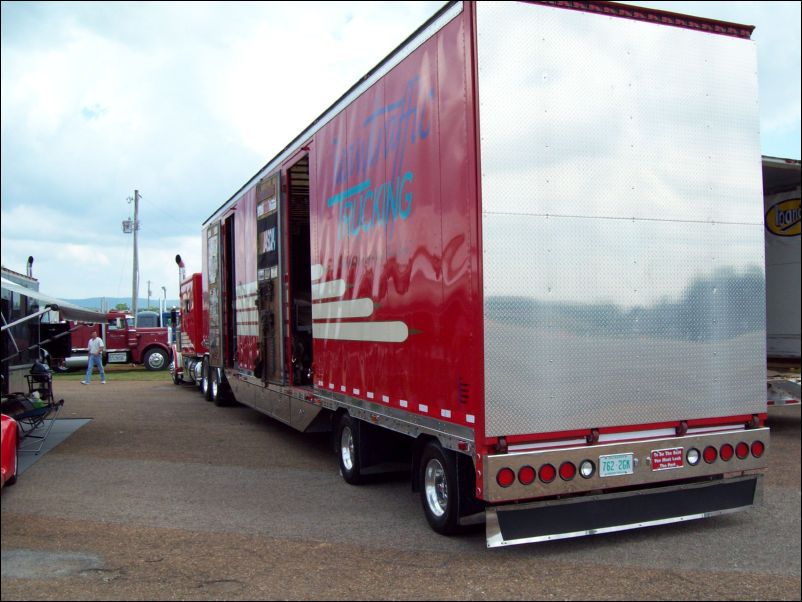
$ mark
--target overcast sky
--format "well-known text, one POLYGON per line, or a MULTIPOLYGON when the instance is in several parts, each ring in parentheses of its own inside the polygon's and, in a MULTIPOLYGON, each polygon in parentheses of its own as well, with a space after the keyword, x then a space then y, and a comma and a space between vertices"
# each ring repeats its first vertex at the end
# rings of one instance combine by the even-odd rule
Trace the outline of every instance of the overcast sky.
MULTIPOLYGON (((28 255, 35 256, 34 272, 42 291, 58 297, 131 296, 132 236, 122 232, 121 221, 132 216, 133 207, 126 199, 140 190, 140 297, 146 297, 149 279, 154 297, 177 297, 176 252, 184 256, 189 272, 200 271, 200 224, 308 124, 443 4, 439 2, 156 3, 70 2, 56 3, 2 2, 2 191, 1 204, 2 265, 23 273, 28 255)), ((759 57, 762 154, 800 158, 800 2, 639 2, 667 10, 754 25, 759 57)))

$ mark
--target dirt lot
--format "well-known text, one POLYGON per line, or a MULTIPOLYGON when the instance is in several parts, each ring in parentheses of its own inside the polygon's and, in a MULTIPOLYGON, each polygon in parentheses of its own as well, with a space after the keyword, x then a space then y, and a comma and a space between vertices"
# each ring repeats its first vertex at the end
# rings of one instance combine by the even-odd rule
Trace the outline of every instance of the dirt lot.
POLYGON ((362 487, 347 486, 338 475, 337 463, 325 435, 302 435, 244 407, 216 408, 194 390, 164 382, 125 382, 111 376, 108 385, 57 382, 57 395, 66 399, 64 417, 93 419, 63 443, 45 455, 2 494, 2 600, 231 599, 687 599, 800 599, 800 408, 771 409, 772 446, 762 505, 747 512, 679 525, 544 544, 486 551, 483 529, 458 538, 444 538, 430 531, 405 475, 392 475, 362 487))

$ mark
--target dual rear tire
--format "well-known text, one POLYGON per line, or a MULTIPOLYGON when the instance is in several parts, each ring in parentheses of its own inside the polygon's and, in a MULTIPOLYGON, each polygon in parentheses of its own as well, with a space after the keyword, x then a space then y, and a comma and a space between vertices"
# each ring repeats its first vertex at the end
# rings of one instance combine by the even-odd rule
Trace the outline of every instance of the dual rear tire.
POLYGON ((335 440, 341 475, 346 482, 353 485, 357 485, 364 482, 362 471, 362 461, 360 449, 359 430, 357 422, 347 414, 343 414, 338 420, 335 432, 335 440))
POLYGON ((453 451, 444 450, 438 442, 433 440, 427 443, 422 452, 418 475, 418 484, 422 506, 428 523, 435 532, 444 535, 451 535, 460 532, 459 517, 459 486, 457 475, 456 457, 453 451))
MULTIPOLYGON (((413 475, 420 493, 420 498, 427 521, 435 532, 445 535, 455 534, 461 531, 459 523, 459 488, 456 453, 443 449, 438 441, 431 440, 424 445, 420 457, 417 474, 413 475)), ((335 431, 335 444, 341 475, 346 482, 353 485, 358 485, 365 482, 362 452, 360 445, 360 430, 358 422, 346 413, 341 415, 337 421, 335 431)))
POLYGON ((209 365, 208 358, 204 358, 201 371, 201 378, 200 385, 201 391, 205 399, 212 402, 218 406, 225 405, 223 397, 221 394, 221 373, 219 369, 209 365))

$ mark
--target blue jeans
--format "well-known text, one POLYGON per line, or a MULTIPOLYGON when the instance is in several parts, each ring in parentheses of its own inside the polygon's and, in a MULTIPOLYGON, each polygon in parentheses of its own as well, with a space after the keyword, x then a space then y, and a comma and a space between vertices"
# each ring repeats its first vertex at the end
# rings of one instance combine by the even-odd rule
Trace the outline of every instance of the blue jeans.
POLYGON ((101 381, 105 381, 105 375, 102 363, 102 355, 95 355, 89 354, 89 360, 85 377, 84 382, 89 383, 91 379, 94 364, 98 367, 101 379, 101 381))

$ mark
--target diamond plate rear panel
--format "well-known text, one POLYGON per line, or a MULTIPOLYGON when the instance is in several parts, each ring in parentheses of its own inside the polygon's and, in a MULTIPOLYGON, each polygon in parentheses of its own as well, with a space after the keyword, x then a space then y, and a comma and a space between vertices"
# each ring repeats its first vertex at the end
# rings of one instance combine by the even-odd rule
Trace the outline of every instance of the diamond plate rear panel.
POLYGON ((510 3, 479 3, 477 15, 482 182, 482 213, 487 437, 759 412, 765 410, 765 286, 755 47, 750 41, 556 8, 510 3))

